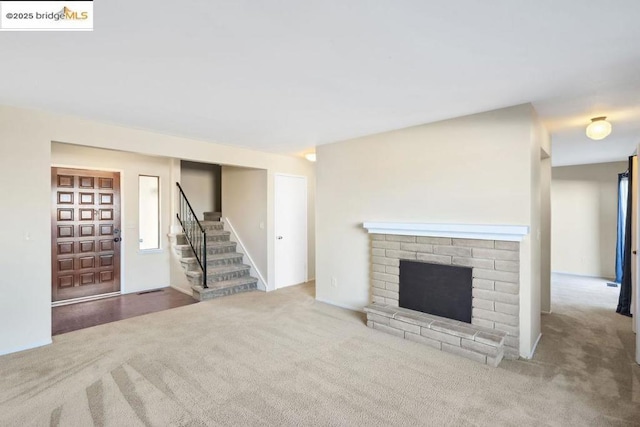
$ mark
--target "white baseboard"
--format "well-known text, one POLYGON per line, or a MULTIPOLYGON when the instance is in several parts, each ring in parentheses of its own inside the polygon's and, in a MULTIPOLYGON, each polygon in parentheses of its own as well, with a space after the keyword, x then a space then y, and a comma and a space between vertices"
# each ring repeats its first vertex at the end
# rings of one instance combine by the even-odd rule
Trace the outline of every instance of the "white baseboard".
POLYGON ((364 312, 364 311, 363 307, 358 307, 332 301, 327 299, 321 298, 316 297, 316 301, 324 303, 342 308, 347 309, 354 311, 360 312, 364 312))
POLYGON ((0 352, 0 356, 27 350, 52 344, 52 340, 50 337, 49 339, 37 342, 23 346, 16 347, 6 350, 1 350, 0 352))
POLYGON ((557 271, 551 271, 551 274, 556 274, 570 276, 589 278, 598 279, 609 281, 614 281, 616 277, 607 277, 596 275, 591 275, 575 273, 571 272, 557 271))
POLYGON ((267 282, 257 267, 250 254, 247 250, 228 217, 224 217, 224 223, 226 228, 227 224, 231 235, 231 241, 236 242, 237 244, 237 251, 245 256, 250 266, 250 274, 253 276, 258 278, 257 286, 258 290, 266 291, 268 289, 267 282))
POLYGON ((539 343, 542 336, 542 333, 540 333, 537 338, 536 342, 535 342, 530 354, 529 353, 528 359, 532 359, 539 343))

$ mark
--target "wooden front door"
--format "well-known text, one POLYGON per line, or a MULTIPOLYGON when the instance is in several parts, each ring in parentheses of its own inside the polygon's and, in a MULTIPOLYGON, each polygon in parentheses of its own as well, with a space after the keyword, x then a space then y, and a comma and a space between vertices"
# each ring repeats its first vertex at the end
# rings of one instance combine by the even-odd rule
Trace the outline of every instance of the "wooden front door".
POLYGON ((109 293, 120 291, 120 174, 116 172, 108 172, 54 167, 51 172, 52 182, 52 301, 58 301, 109 293))

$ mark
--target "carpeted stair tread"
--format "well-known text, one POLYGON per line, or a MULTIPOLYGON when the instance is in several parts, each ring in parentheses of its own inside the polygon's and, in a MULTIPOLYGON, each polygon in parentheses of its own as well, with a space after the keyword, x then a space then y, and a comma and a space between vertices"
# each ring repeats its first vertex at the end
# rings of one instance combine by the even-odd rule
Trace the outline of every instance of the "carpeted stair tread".
POLYGON ((253 291, 257 289, 257 279, 250 276, 243 276, 245 277, 236 278, 213 283, 208 285, 208 288, 204 288, 200 285, 192 285, 193 297, 200 301, 223 297, 239 293, 253 291))
POLYGON ((208 240, 207 243, 207 248, 217 247, 222 246, 235 246, 236 244, 235 242, 227 241, 229 240, 223 241, 212 241, 208 240))
MULTIPOLYGON (((235 252, 227 252, 229 253, 213 254, 207 254, 207 263, 215 261, 232 259, 237 258, 242 258, 243 256, 242 254, 235 252)), ((197 259, 194 257, 186 257, 181 259, 182 262, 189 263, 197 263, 197 259)))
MULTIPOLYGON (((244 277, 236 278, 218 282, 212 284, 208 284, 208 289, 219 289, 254 283, 257 283, 257 279, 251 276, 246 276, 244 277)), ((203 286, 198 285, 192 286, 192 288, 198 288, 202 289, 203 286)))
POLYGON ((207 243, 214 241, 228 241, 230 237, 230 232, 221 230, 208 230, 206 231, 207 243))
POLYGON ((207 221, 219 221, 221 217, 221 212, 204 212, 204 219, 207 221))
MULTIPOLYGON (((209 270, 216 267, 221 266, 237 265, 242 264, 243 258, 242 254, 235 252, 225 252, 227 253, 215 254, 208 254, 206 264, 209 270)), ((186 257, 179 260, 181 264, 186 271, 200 270, 200 266, 196 257, 186 257)))
MULTIPOLYGON (((199 223, 207 232, 214 230, 223 230, 224 226, 224 223, 220 221, 210 221, 200 220, 199 223)), ((192 226, 192 223, 186 222, 185 223, 185 227, 188 228, 192 226)), ((193 224, 193 225, 197 230, 197 225, 193 224)))
MULTIPOLYGON (((249 265, 243 264, 236 264, 232 265, 228 265, 213 267, 209 267, 207 270, 207 277, 212 278, 217 275, 248 270, 251 268, 249 265)), ((186 274, 191 277, 201 277, 202 273, 201 271, 187 271, 186 274)))
POLYGON ((250 269, 250 266, 245 264, 239 264, 235 265, 221 266, 218 267, 210 268, 206 271, 208 271, 208 275, 213 275, 221 273, 226 273, 235 271, 239 271, 247 269, 250 269))
POLYGON ((205 226, 214 226, 218 227, 219 226, 223 226, 224 223, 220 221, 208 220, 199 220, 200 224, 204 227, 205 226))
POLYGON ((218 221, 200 221, 201 226, 204 228, 207 233, 220 230, 221 232, 224 228, 224 224, 222 222, 218 221))
MULTIPOLYGON (((235 242, 227 241, 207 241, 207 248, 212 248, 230 246, 234 246, 234 248, 236 244, 235 242)), ((178 245, 174 245, 174 246, 177 250, 186 249, 190 249, 191 247, 188 243, 186 244, 178 245)))
POLYGON ((226 253, 210 255, 207 255, 207 261, 211 260, 226 259, 231 258, 242 257, 242 254, 235 252, 233 253, 226 253))
POLYGON ((230 235, 230 232, 228 231, 223 230, 219 230, 215 229, 217 230, 207 230, 206 232, 207 236, 212 235, 230 235))

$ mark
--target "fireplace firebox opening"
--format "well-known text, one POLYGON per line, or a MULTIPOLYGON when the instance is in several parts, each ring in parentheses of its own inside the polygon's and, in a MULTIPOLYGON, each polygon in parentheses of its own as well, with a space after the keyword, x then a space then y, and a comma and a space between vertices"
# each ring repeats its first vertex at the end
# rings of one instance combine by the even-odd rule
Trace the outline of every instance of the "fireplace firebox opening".
POLYGON ((468 267, 445 265, 418 261, 400 260, 399 291, 399 306, 405 308, 455 320, 471 323, 472 317, 472 268, 468 267))

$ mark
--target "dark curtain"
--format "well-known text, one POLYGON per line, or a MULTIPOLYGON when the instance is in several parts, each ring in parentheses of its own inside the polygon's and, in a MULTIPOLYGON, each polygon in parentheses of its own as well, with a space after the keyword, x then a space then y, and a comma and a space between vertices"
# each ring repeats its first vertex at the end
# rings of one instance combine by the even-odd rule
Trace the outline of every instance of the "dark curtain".
POLYGON ((616 274, 615 279, 615 283, 620 284, 622 280, 624 260, 625 234, 627 209, 628 189, 628 172, 618 174, 618 203, 617 226, 616 256, 615 261, 615 270, 616 274))
MULTIPOLYGON (((631 265, 632 261, 631 244, 632 193, 630 184, 629 188, 627 203, 627 210, 625 232, 624 257, 623 272, 618 305, 616 311, 618 313, 627 316, 631 316, 630 307, 631 309, 631 265)), ((629 183, 633 183, 633 172, 632 167, 633 155, 629 159, 629 183)))

